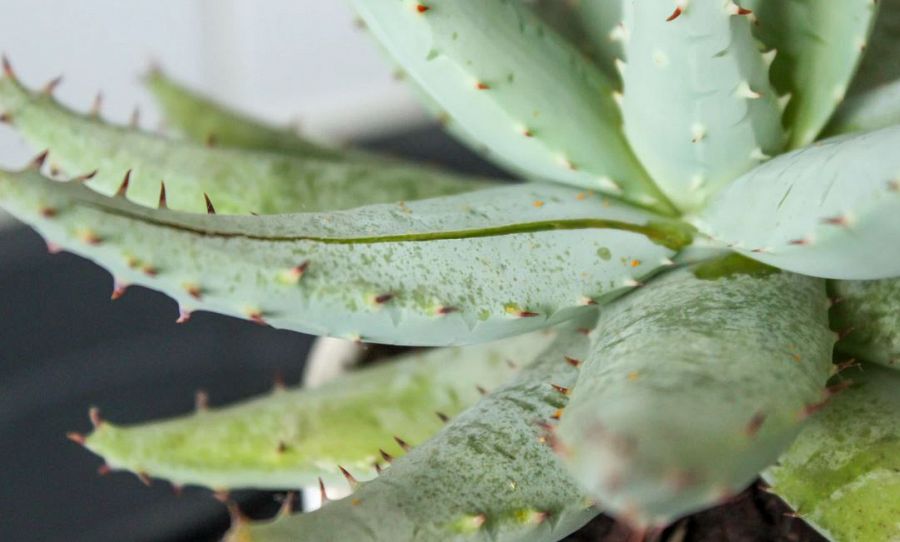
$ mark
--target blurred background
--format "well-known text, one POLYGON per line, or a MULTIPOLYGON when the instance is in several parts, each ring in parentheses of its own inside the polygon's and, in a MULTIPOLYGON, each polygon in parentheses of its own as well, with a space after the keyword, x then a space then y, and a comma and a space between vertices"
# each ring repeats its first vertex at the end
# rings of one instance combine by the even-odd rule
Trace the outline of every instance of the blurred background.
MULTIPOLYGON (((269 391, 277 372, 296 385, 312 339, 209 314, 197 314, 187 326, 176 326, 177 309, 173 301, 147 290, 133 289, 120 301, 110 303, 111 279, 105 271, 69 254, 50 256, 39 236, 0 216, 0 465, 0 541, 144 541, 217 540, 229 523, 225 508, 207 491, 189 488, 179 498, 161 481, 146 489, 134 476, 117 472, 101 479, 96 472, 102 461, 65 439, 66 431, 89 431, 88 407, 98 405, 106 418, 117 423, 133 423, 191 412, 195 389, 208 390, 213 407, 269 391)), ((98 90, 104 92, 104 118, 125 124, 138 105, 143 127, 156 130, 160 118, 139 80, 153 61, 177 78, 230 105, 280 124, 299 123, 307 134, 335 142, 356 141, 368 147, 444 163, 471 172, 496 173, 441 134, 430 122, 342 2, 335 0, 0 0, 0 50, 8 55, 21 79, 34 88, 61 74, 65 79, 55 95, 78 110, 88 110, 98 90)), ((34 154, 7 125, 0 125, 0 167, 20 167, 34 154)), ((265 494, 238 494, 245 511, 259 515, 276 510, 276 496, 265 494)))

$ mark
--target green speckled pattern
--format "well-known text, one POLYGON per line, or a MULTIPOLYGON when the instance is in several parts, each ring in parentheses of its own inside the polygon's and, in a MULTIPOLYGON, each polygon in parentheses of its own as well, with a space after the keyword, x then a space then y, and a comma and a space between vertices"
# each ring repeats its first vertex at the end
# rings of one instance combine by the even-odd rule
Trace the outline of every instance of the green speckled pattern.
POLYGON ((683 211, 696 211, 713 194, 730 181, 781 151, 784 141, 778 97, 769 82, 769 65, 751 35, 749 16, 739 14, 731 0, 708 0, 690 3, 681 14, 669 20, 674 8, 673 0, 625 0, 625 63, 623 67, 624 92, 622 99, 625 132, 638 157, 670 200, 683 211))
POLYGON ((123 428, 104 421, 87 439, 86 447, 104 458, 110 467, 166 479, 177 485, 197 484, 217 489, 292 489, 304 485, 314 485, 319 477, 332 484, 345 482, 337 467, 342 466, 362 481, 375 477, 377 463, 384 464, 380 449, 397 458, 406 452, 393 440, 395 435, 414 447, 436 433, 443 425, 437 413, 453 417, 482 397, 479 389, 491 390, 505 383, 553 340, 553 334, 544 331, 482 345, 434 350, 410 355, 341 377, 313 390, 276 390, 272 395, 228 408, 199 411, 187 417, 123 428))
POLYGON ((613 97, 613 87, 608 78, 554 31, 545 25, 522 2, 507 0, 433 0, 420 5, 428 8, 420 12, 418 2, 407 0, 352 0, 352 4, 371 32, 405 71, 462 130, 488 147, 491 154, 512 162, 537 177, 602 191, 671 214, 671 206, 654 186, 628 146, 621 130, 621 118, 613 97))
POLYGON ((900 374, 875 365, 865 365, 842 372, 841 377, 855 384, 832 399, 829 405, 811 420, 791 447, 779 460, 779 465, 765 472, 764 477, 772 486, 772 490, 796 510, 799 515, 834 542, 895 542, 900 540, 900 414, 900 374))
POLYGON ((869 42, 869 36, 876 17, 879 2, 875 0, 745 0, 739 3, 753 11, 757 22, 753 27, 761 41, 769 48, 777 52, 772 68, 772 80, 778 92, 792 96, 783 119, 790 136, 790 147, 795 148, 806 146, 815 140, 845 96, 862 54, 869 42))
POLYGON ((49 181, 33 172, 0 175, 0 205, 40 231, 48 241, 91 259, 110 270, 119 285, 139 285, 162 291, 178 301, 183 311, 206 310, 267 323, 277 328, 375 342, 440 346, 487 341, 539 329, 572 318, 635 287, 647 277, 672 263, 673 247, 690 241, 677 226, 654 223, 654 215, 559 185, 520 185, 433 200, 367 207, 349 211, 253 217, 188 214, 140 207, 120 198, 106 198, 77 184, 49 181))
POLYGON ((878 131, 829 139, 806 148, 777 157, 736 180, 717 195, 693 222, 700 231, 723 245, 767 264, 799 273, 829 278, 866 280, 900 276, 900 250, 896 250, 900 224, 900 126, 878 131))
POLYGON ((835 336, 827 327, 827 301, 824 281, 783 272, 730 272, 717 279, 695 277, 692 268, 682 268, 662 276, 646 287, 619 300, 603 311, 593 336, 592 345, 558 429, 560 454, 574 476, 602 506, 637 524, 664 525, 681 516, 713 505, 745 488, 763 467, 771 465, 799 432, 806 408, 821 401, 832 368, 831 357, 835 336))
POLYGON ((448 424, 438 435, 394 462, 379 478, 361 485, 350 497, 332 502, 315 512, 283 518, 269 524, 240 524, 233 527, 231 542, 371 541, 386 542, 438 541, 547 542, 558 540, 587 522, 597 513, 557 461, 550 447, 543 440, 537 423, 548 420, 567 400, 549 384, 571 385, 579 372, 565 358, 581 359, 588 351, 588 337, 574 329, 560 330, 558 339, 512 382, 490 394, 448 424))
POLYGON ((392 162, 326 159, 226 148, 211 148, 201 143, 172 140, 133 129, 108 125, 98 119, 70 111, 45 94, 30 92, 13 78, 0 78, 0 110, 9 115, 15 128, 38 150, 51 149, 50 160, 72 176, 98 170, 87 186, 107 195, 116 194, 128 170, 132 170, 128 198, 149 208, 158 206, 161 182, 165 182, 168 208, 197 212, 206 211, 204 193, 208 193, 218 212, 227 214, 274 213, 343 209, 369 204, 419 199, 464 192, 492 184, 424 167, 392 162))
POLYGON ((842 339, 838 344, 838 349, 848 355, 895 369, 900 370, 900 278, 873 281, 835 281, 831 286, 834 303, 831 313, 832 327, 842 334, 842 339))

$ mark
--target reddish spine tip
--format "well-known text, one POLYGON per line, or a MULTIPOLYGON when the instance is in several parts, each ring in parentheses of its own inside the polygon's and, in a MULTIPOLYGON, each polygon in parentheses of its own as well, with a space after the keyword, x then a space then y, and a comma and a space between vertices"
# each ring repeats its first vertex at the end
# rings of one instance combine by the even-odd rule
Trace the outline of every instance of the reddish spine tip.
POLYGON ((328 498, 324 483, 321 477, 319 477, 318 480, 319 489, 320 493, 320 498, 323 503, 327 502, 331 499, 328 498))
POLYGON ((177 320, 176 319, 176 324, 185 324, 190 321, 192 315, 191 311, 184 309, 179 309, 179 316, 177 320))
POLYGON ((394 299, 395 295, 391 293, 385 293, 387 294, 382 294, 374 298, 375 304, 381 305, 385 304, 389 302, 394 299))
POLYGON ((665 21, 669 22, 673 21, 682 15, 683 11, 683 10, 679 5, 665 21))
POLYGON ((555 384, 551 384, 554 390, 566 396, 570 395, 571 391, 569 388, 555 384))
POLYGON ((203 390, 199 390, 195 392, 194 404, 195 402, 195 410, 199 412, 203 412, 209 410, 209 396, 207 392, 203 390))
POLYGON ((100 466, 97 470, 97 474, 100 476, 106 476, 112 472, 112 468, 109 465, 105 464, 100 466))
POLYGON ((86 442, 86 438, 83 434, 75 432, 70 432, 66 434, 66 438, 71 441, 79 445, 84 446, 86 442))
POLYGON ((80 176, 73 179, 74 182, 78 182, 82 183, 87 182, 91 180, 97 176, 100 170, 96 170, 80 176))
POLYGON ((341 466, 338 466, 339 470, 346 480, 352 489, 357 487, 359 483, 358 481, 348 470, 341 466))
POLYGON ((111 295, 111 300, 116 301, 120 299, 124 296, 127 291, 128 285, 121 283, 116 282, 114 286, 113 291, 111 295))
POLYGON ((379 449, 380 454, 384 461, 388 463, 392 463, 394 459, 394 457, 386 452, 382 449, 379 449))
POLYGON ((475 385, 476 389, 480 395, 484 396, 488 394, 488 391, 483 387, 479 385, 475 385))
POLYGON ((530 318, 539 316, 539 313, 528 311, 520 311, 517 315, 518 317, 523 318, 530 318))
POLYGON ((94 428, 97 429, 101 427, 103 423, 102 417, 101 417, 99 409, 96 407, 91 407, 89 410, 89 418, 94 428))
POLYGON ((268 324, 265 319, 262 313, 258 311, 255 311, 248 314, 248 319, 254 323, 261 326, 267 326, 268 324))
POLYGON ((570 365, 576 368, 580 367, 582 363, 582 361, 572 357, 566 356, 565 357, 565 361, 570 365))
POLYGON ((0 123, 11 124, 12 124, 12 117, 9 113, 5 112, 4 113, 0 113, 0 123))
POLYGON ((393 437, 395 441, 401 448, 402 449, 407 452, 411 449, 411 447, 407 442, 400 438, 396 436, 393 437))
POLYGON ((2 65, 3 75, 12 79, 17 79, 11 63, 9 59, 6 54, 0 55, 2 58, 2 65))
POLYGON ((424 13, 430 10, 430 7, 420 3, 416 5, 416 9, 418 13, 424 13))
POLYGON ((436 416, 440 419, 441 422, 446 423, 450 420, 449 416, 439 411, 437 411, 438 412, 435 412, 436 416))
POLYGON ((49 149, 42 152, 32 159, 30 163, 30 167, 35 170, 39 170, 43 167, 46 162, 49 155, 49 149))
POLYGON ((116 197, 125 198, 130 185, 131 180, 132 170, 128 170, 125 175, 123 180, 116 194, 116 197))
POLYGON ((167 201, 166 188, 164 182, 161 181, 160 186, 160 191, 158 205, 158 209, 168 209, 167 201))
POLYGON ((745 434, 751 438, 756 436, 763 425, 766 419, 766 414, 761 412, 757 412, 750 420, 745 428, 745 434))
POLYGON ((441 306, 436 309, 436 313, 441 316, 445 316, 459 311, 459 309, 455 307, 449 306, 441 306))
POLYGON ((49 96, 53 94, 56 89, 62 82, 63 78, 62 76, 58 76, 47 83, 42 90, 43 94, 49 96))
POLYGON ((479 81, 475 84, 475 88, 478 90, 486 90, 490 89, 490 86, 485 83, 479 81))
POLYGON ((56 217, 58 213, 57 209, 50 207, 45 207, 40 209, 40 213, 43 218, 47 219, 51 219, 56 217))
POLYGON ((204 193, 205 203, 206 203, 207 213, 211 215, 215 215, 216 211, 208 195, 209 194, 204 193))

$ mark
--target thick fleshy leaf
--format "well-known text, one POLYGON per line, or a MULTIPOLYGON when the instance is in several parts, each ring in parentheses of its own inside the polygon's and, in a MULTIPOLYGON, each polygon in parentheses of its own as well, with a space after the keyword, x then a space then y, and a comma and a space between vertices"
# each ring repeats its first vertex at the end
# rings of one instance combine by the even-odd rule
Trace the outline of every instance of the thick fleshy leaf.
POLYGON ((489 395, 451 421, 438 435, 398 459, 377 479, 360 485, 350 497, 329 503, 313 513, 280 518, 269 524, 237 523, 228 540, 245 542, 316 541, 326 540, 387 542, 444 541, 544 542, 559 540, 582 525, 597 513, 555 457, 552 450, 544 441, 537 423, 551 418, 567 399, 550 385, 572 385, 578 372, 575 362, 587 353, 587 336, 573 329, 559 330, 559 338, 512 382, 489 395))
POLYGON ((167 205, 172 209, 200 212, 207 210, 203 194, 209 194, 219 212, 228 214, 273 213, 344 209, 369 204, 412 200, 464 192, 487 186, 484 181, 397 162, 300 158, 283 154, 224 148, 211 148, 203 144, 169 139, 133 129, 108 125, 95 116, 77 114, 59 104, 46 92, 37 93, 27 90, 10 74, 0 80, 0 109, 10 118, 13 125, 31 144, 40 149, 51 149, 51 162, 72 175, 97 170, 87 183, 89 187, 107 195, 116 194, 129 171, 129 199, 144 206, 156 207, 160 199, 161 183, 165 184, 167 205))
POLYGON ((546 0, 560 4, 569 4, 574 11, 577 18, 585 30, 586 38, 592 46, 589 50, 593 59, 610 77, 614 81, 618 81, 620 76, 615 63, 623 58, 622 40, 625 36, 622 32, 623 24, 622 1, 618 0, 584 0, 572 3, 555 0, 546 0))
POLYGON ((328 147, 301 137, 293 129, 273 127, 249 116, 218 103, 190 89, 170 78, 159 69, 153 69, 144 79, 146 87, 154 96, 162 111, 168 128, 172 128, 185 137, 200 143, 251 150, 278 152, 302 158, 325 160, 350 161, 357 160, 368 161, 389 159, 370 154, 328 147))
POLYGON ((372 33, 409 75, 444 111, 459 128, 488 147, 490 152, 539 178, 562 182, 621 196, 633 202, 665 212, 672 209, 647 176, 626 143, 610 80, 552 29, 546 26, 523 3, 500 0, 434 0, 424 3, 401 0, 355 0, 351 2, 372 33))
POLYGON ((667 197, 682 210, 690 212, 702 207, 708 198, 726 184, 781 150, 784 142, 779 101, 769 82, 769 65, 751 33, 751 23, 734 3, 718 1, 695 2, 686 9, 673 12, 673 0, 626 0, 624 30, 626 63, 623 67, 624 93, 622 99, 625 132, 635 152, 667 197))
POLYGON ((552 334, 540 332, 484 345, 434 350, 421 354, 412 354, 336 379, 316 389, 277 390, 270 396, 220 410, 202 409, 189 417, 122 428, 103 421, 85 441, 88 448, 104 458, 110 467, 166 479, 177 485, 197 484, 217 489, 259 488, 270 489, 289 489, 316 484, 318 477, 331 484, 344 481, 339 465, 361 480, 372 479, 385 460, 380 451, 397 458, 405 453, 394 439, 395 435, 414 447, 439 431, 446 418, 452 418, 481 398, 481 391, 499 387, 552 341, 552 334))
POLYGON ((779 464, 764 473, 764 477, 772 486, 772 491, 782 497, 804 519, 834 542, 881 541, 900 540, 900 408, 900 374, 874 365, 863 365, 841 373, 854 384, 835 398, 807 424, 793 445, 779 460, 779 464))
POLYGON ((900 234, 900 155, 895 151, 900 143, 900 126, 868 133, 833 138, 804 149, 780 156, 746 174, 721 191, 693 222, 699 230, 714 239, 754 259, 791 271, 821 277, 858 280, 886 278, 900 275, 900 251, 897 247, 897 239, 900 234))
POLYGON ((735 256, 673 271, 610 306, 601 313, 592 345, 558 429, 561 456, 591 495, 625 520, 642 525, 664 525, 685 514, 708 507, 741 491, 788 447, 800 429, 802 419, 826 397, 825 384, 831 374, 834 334, 828 329, 825 281, 781 271, 735 256))
POLYGON ((900 278, 875 281, 856 282, 846 281, 835 281, 831 286, 834 302, 831 313, 832 325, 843 337, 836 348, 848 355, 896 369, 900 371, 900 278))
POLYGON ((40 231, 48 241, 91 259, 109 269, 119 285, 136 284, 165 292, 180 302, 183 311, 208 310, 302 332, 379 342, 436 346, 488 341, 546 327, 590 310, 590 305, 621 295, 670 262, 678 248, 690 242, 690 234, 681 223, 660 221, 655 215, 559 185, 519 185, 406 204, 378 205, 348 211, 253 217, 190 214, 142 208, 122 198, 107 198, 74 183, 58 183, 30 171, 0 175, 0 205, 40 231))
POLYGON ((900 0, 880 0, 879 11, 872 37, 867 47, 857 74, 848 94, 848 98, 838 109, 827 130, 827 134, 834 135, 851 132, 875 130, 900 123, 900 0))
POLYGON ((765 45, 777 53, 772 68, 772 80, 779 93, 792 95, 785 114, 784 122, 789 131, 791 148, 804 147, 815 140, 845 96, 863 52, 868 44, 870 32, 876 17, 878 2, 874 0, 843 0, 839 2, 828 0, 745 0, 740 4, 752 10, 757 21, 753 28, 765 45))

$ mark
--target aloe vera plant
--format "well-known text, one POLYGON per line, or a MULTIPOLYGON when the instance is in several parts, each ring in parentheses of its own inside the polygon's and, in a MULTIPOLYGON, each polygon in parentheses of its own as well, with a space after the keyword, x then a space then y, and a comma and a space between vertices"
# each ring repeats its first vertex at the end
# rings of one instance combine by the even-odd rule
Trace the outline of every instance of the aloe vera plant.
POLYGON ((147 81, 179 137, 153 135, 69 110, 52 99, 53 82, 41 91, 28 90, 5 60, 0 92, 1 116, 43 153, 25 169, 0 173, 0 205, 43 235, 50 246, 88 257, 112 273, 116 298, 131 284, 161 290, 179 302, 179 322, 202 309, 281 328, 366 342, 442 347, 348 376, 316 390, 279 391, 255 401, 180 418, 132 427, 114 426, 92 411, 93 433, 69 436, 106 459, 108 467, 223 491, 242 488, 286 489, 346 479, 354 493, 305 515, 286 510, 271 522, 250 522, 234 510, 234 540, 559 540, 603 511, 643 534, 721 502, 750 485, 760 473, 800 516, 833 540, 900 540, 900 430, 895 409, 900 387, 900 175, 900 83, 897 0, 593 0, 572 4, 502 0, 351 0, 362 22, 453 133, 525 180, 515 184, 466 177, 370 153, 325 147, 227 110, 154 71, 147 81))

